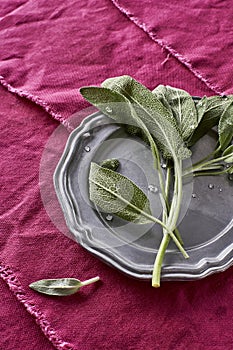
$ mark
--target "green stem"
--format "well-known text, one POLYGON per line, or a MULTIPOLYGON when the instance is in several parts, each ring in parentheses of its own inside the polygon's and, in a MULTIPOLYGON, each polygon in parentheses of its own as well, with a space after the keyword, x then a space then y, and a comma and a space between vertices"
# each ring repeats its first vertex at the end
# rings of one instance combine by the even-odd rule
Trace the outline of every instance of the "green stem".
POLYGON ((152 221, 153 221, 160 224, 169 234, 173 240, 177 247, 186 259, 187 258, 189 257, 187 253, 184 249, 183 247, 173 232, 173 230, 169 229, 168 226, 161 221, 148 214, 144 212, 142 212, 142 216, 143 215, 152 221))
POLYGON ((156 144, 147 127, 143 122, 138 116, 135 110, 131 105, 130 103, 131 112, 133 116, 133 117, 137 122, 137 126, 139 126, 144 132, 148 139, 152 151, 152 155, 154 160, 154 167, 158 172, 159 182, 162 196, 166 204, 166 209, 164 206, 162 202, 164 212, 165 211, 167 211, 168 202, 165 190, 164 184, 162 171, 160 165, 160 155, 156 144))
MULTIPOLYGON (((170 210, 168 221, 166 223, 170 227, 175 228, 179 215, 182 198, 182 162, 175 157, 174 156, 176 176, 175 179, 174 192, 172 204, 170 210)), ((173 232, 174 238, 169 231, 170 237, 166 231, 163 231, 163 238, 159 247, 156 257, 153 269, 152 282, 153 287, 160 287, 160 280, 162 264, 163 259, 171 236, 175 242, 174 236, 180 244, 179 240, 177 238, 173 232)), ((167 175, 166 184, 166 195, 168 195, 170 179, 170 170, 167 175)), ((184 257, 187 258, 189 257, 187 253, 185 253, 184 257)), ((163 218, 164 220, 164 213, 163 218)), ((178 248, 178 243, 177 246, 178 248)))
POLYGON ((168 199, 170 187, 171 181, 171 167, 167 167, 166 181, 165 186, 165 194, 168 199))
MULTIPOLYGON (((205 170, 202 168, 205 168, 212 164, 214 164, 217 166, 221 164, 217 163, 223 161, 231 156, 231 154, 224 156, 216 158, 213 159, 206 162, 204 161, 209 158, 209 156, 213 155, 218 153, 220 149, 220 147, 218 147, 214 152, 210 153, 210 155, 204 158, 200 161, 194 164, 193 165, 193 166, 184 170, 183 174, 184 176, 192 173, 199 170, 205 170)), ((233 156, 233 153, 232 154, 233 156)))
POLYGON ((156 288, 158 288, 160 285, 161 269, 164 256, 166 250, 170 240, 169 234, 165 233, 162 240, 158 251, 156 257, 154 265, 153 273, 152 278, 152 286, 156 288))
POLYGON ((182 161, 177 159, 178 158, 174 157, 175 178, 176 179, 175 184, 174 194, 173 197, 174 201, 174 205, 171 206, 171 210, 168 222, 169 228, 170 226, 173 231, 176 227, 177 221, 179 217, 180 210, 182 199, 182 186, 183 188, 182 181, 182 161))
POLYGON ((215 176, 224 174, 228 173, 228 169, 226 169, 221 171, 215 172, 207 172, 203 170, 203 171, 198 172, 198 171, 193 173, 194 178, 195 177, 200 176, 215 176))
POLYGON ((206 156, 197 162, 192 166, 194 166, 198 165, 204 162, 208 159, 217 154, 221 149, 220 145, 219 147, 214 150, 214 151, 210 153, 206 156))
MULTIPOLYGON (((182 167, 180 172, 181 162, 177 158, 174 152, 173 157, 176 170, 178 176, 177 185, 178 188, 177 193, 177 204, 175 209, 174 209, 176 201, 176 192, 173 198, 172 203, 168 219, 168 223, 172 222, 172 230, 170 230, 170 225, 168 228, 162 221, 158 222, 157 218, 155 222, 159 223, 167 232, 173 240, 185 258, 188 258, 188 255, 179 241, 172 231, 176 228, 176 223, 178 219, 179 215, 181 202, 182 198, 182 167), (173 216, 173 211, 174 213, 174 219, 173 216)), ((132 114, 141 128, 142 128, 146 135, 149 141, 152 150, 152 154, 154 159, 155 167, 158 172, 160 185, 162 196, 164 200, 166 205, 164 206, 162 200, 163 210, 164 212, 163 217, 167 216, 169 206, 167 193, 163 182, 162 172, 160 166, 160 158, 159 154, 158 149, 148 129, 138 116, 133 107, 131 108, 132 114)), ((161 270, 161 266, 164 254, 165 254, 166 247, 162 250, 161 254, 158 267, 158 271, 161 270)), ((156 261, 154 268, 156 272, 157 267, 156 261)), ((144 215, 149 218, 148 214, 144 215)), ((169 237, 168 240, 169 243, 169 237)))
POLYGON ((116 197, 121 201, 130 207, 143 216, 147 218, 151 221, 156 223, 160 225, 164 228, 166 229, 166 230, 171 236, 178 248, 180 250, 184 257, 187 257, 187 254, 182 246, 175 236, 173 232, 171 231, 169 227, 168 227, 160 220, 149 214, 145 212, 141 209, 137 207, 130 202, 128 201, 117 193, 113 191, 111 191, 108 187, 108 189, 100 183, 92 179, 90 179, 91 182, 105 190, 106 190, 111 194, 116 197))
POLYGON ((201 166, 197 167, 199 168, 202 168, 211 164, 217 163, 223 161, 228 158, 232 156, 233 154, 232 152, 231 154, 224 156, 213 159, 207 162, 202 163, 201 166))
POLYGON ((93 283, 98 281, 99 279, 100 281, 100 277, 98 276, 95 277, 81 282, 82 286, 85 286, 93 283))
MULTIPOLYGON (((167 170, 166 180, 165 187, 165 192, 167 200, 169 196, 169 192, 171 180, 172 171, 171 173, 171 167, 168 167, 167 170)), ((174 233, 177 238, 182 245, 184 244, 181 236, 178 229, 176 227, 174 230, 174 233)), ((170 212, 170 205, 168 201, 168 206, 167 208, 169 214, 170 212)), ((163 218, 163 222, 165 222, 164 220, 163 218)))

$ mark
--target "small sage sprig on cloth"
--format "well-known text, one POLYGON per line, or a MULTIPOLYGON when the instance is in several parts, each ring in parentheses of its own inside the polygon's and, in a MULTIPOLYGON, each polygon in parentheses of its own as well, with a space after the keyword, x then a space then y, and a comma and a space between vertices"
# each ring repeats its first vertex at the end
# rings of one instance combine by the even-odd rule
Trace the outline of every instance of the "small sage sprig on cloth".
POLYGON ((92 278, 81 282, 80 280, 73 278, 48 279, 44 279, 34 282, 29 285, 30 288, 40 293, 49 295, 54 296, 66 296, 74 294, 82 287, 91 284, 100 280, 99 276, 92 278))

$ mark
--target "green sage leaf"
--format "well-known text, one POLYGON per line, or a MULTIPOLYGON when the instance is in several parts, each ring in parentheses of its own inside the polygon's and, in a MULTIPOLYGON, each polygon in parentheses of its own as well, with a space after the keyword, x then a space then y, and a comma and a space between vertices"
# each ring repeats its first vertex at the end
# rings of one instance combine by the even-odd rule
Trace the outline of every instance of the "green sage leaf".
POLYGON ((111 78, 104 81, 102 86, 122 95, 131 102, 138 116, 147 128, 156 141, 157 144, 164 158, 173 158, 175 154, 179 159, 184 159, 190 156, 190 152, 185 146, 178 126, 172 114, 159 100, 150 90, 129 76, 123 76, 121 77, 111 78))
POLYGON ((48 279, 44 279, 34 282, 29 285, 30 288, 40 293, 55 296, 66 296, 74 294, 82 287, 92 283, 96 282, 100 279, 98 276, 82 282, 80 280, 73 278, 48 279))
POLYGON ((81 286, 82 286, 80 281, 76 279, 72 278, 63 278, 59 279, 45 279, 37 281, 38 282, 31 283, 29 287, 38 292, 49 295, 64 296, 73 294, 77 292, 81 286))
POLYGON ((208 133, 210 129, 217 125, 221 117, 224 113, 225 111, 232 102, 233 101, 229 98, 223 98, 219 96, 214 96, 206 98, 205 105, 205 110, 203 114, 203 116, 201 120, 190 139, 189 138, 188 145, 190 146, 194 145, 197 141, 207 133, 208 133))
POLYGON ((137 136, 138 137, 142 140, 148 145, 150 145, 150 143, 147 136, 145 132, 143 132, 142 128, 141 128, 134 126, 130 125, 126 125, 125 127, 125 131, 129 134, 133 136, 137 136))
POLYGON ((219 142, 222 150, 223 150, 230 144, 233 139, 233 103, 231 103, 225 110, 220 119, 218 128, 219 136, 219 142))
POLYGON ((100 166, 111 170, 116 171, 119 166, 120 163, 118 159, 112 158, 113 159, 109 159, 103 160, 100 164, 100 166))
POLYGON ((233 145, 232 145, 230 146, 224 151, 222 156, 225 157, 225 156, 229 156, 229 157, 223 160, 227 163, 233 163, 233 145))
POLYGON ((139 224, 143 224, 153 222, 142 214, 144 213, 151 215, 150 203, 143 191, 134 183, 126 177, 109 169, 100 167, 97 163, 91 163, 89 178, 89 188, 91 201, 93 202, 104 211, 109 213, 110 212, 125 220, 139 224))
POLYGON ((198 124, 200 123, 203 117, 207 107, 208 99, 205 95, 204 97, 199 100, 195 105, 197 112, 197 118, 198 124))
MULTIPOLYGON (((92 86, 84 87, 80 88, 80 92, 83 97, 89 102, 111 118, 121 123, 126 123, 130 120, 131 116, 131 112, 128 104, 128 100, 122 95, 107 88, 103 88, 92 86)), ((136 123, 131 124, 134 126, 136 123)))
POLYGON ((198 118, 196 109, 195 104, 191 95, 184 90, 168 86, 158 85, 153 91, 153 92, 163 104, 166 108, 170 110, 174 116, 181 131, 181 135, 185 141, 190 137, 196 128, 198 124, 198 118))

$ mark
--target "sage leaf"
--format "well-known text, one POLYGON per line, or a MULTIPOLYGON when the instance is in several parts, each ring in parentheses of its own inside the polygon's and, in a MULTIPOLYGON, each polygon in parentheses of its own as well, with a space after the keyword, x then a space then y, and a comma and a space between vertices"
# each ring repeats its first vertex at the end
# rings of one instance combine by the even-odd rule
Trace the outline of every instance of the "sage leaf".
POLYGON ((101 167, 97 164, 92 162, 90 167, 89 182, 90 199, 93 202, 104 211, 109 213, 110 212, 125 220, 139 224, 144 224, 152 222, 152 221, 144 216, 142 212, 151 215, 150 203, 143 191, 134 183, 126 177, 109 169, 101 167))
POLYGON ((58 296, 66 296, 74 294, 82 287, 89 284, 93 283, 99 280, 98 276, 82 282, 80 280, 73 278, 48 279, 44 279, 34 282, 29 285, 30 288, 40 293, 49 295, 58 296))
POLYGON ((228 168, 227 172, 229 173, 227 174, 231 174, 229 175, 233 174, 233 164, 232 166, 228 168))
POLYGON ((205 95, 204 97, 203 97, 195 104, 197 112, 197 120, 198 124, 200 123, 203 117, 207 107, 208 99, 205 95))
MULTIPOLYGON (((89 102, 105 114, 112 118, 120 123, 127 124, 131 117, 131 112, 128 104, 128 100, 122 95, 107 88, 103 88, 94 86, 84 87, 80 88, 80 92, 83 97, 89 102)), ((135 125, 135 123, 132 124, 135 125)))
POLYGON ((233 163, 233 145, 230 146, 224 151, 222 156, 224 157, 228 156, 230 157, 228 157, 223 160, 227 163, 233 163))
POLYGON ((195 104, 191 95, 184 90, 168 86, 160 85, 154 89, 153 92, 163 104, 166 108, 170 110, 175 118, 180 129, 183 140, 187 140, 192 134, 196 128, 198 124, 198 118, 196 109, 195 104))
POLYGON ((151 92, 157 96, 157 97, 161 102, 169 111, 171 115, 173 115, 172 108, 170 105, 166 96, 167 92, 167 87, 163 85, 159 85, 151 92))
POLYGON ((173 158, 175 154, 179 159, 184 159, 190 157, 190 151, 185 146, 178 126, 172 114, 159 100, 150 90, 129 76, 122 76, 120 77, 112 78, 105 80, 102 84, 102 86, 120 94, 126 97, 132 104, 138 116, 153 136, 164 158, 173 158))
POLYGON ((147 135, 144 131, 143 133, 143 129, 135 126, 130 125, 126 125, 125 127, 125 131, 130 135, 132 136, 136 136, 140 138, 144 142, 148 145, 150 145, 150 143, 148 139, 147 135))
POLYGON ((153 155, 158 161, 158 157, 155 143, 147 128, 141 120, 137 115, 132 104, 126 97, 119 93, 107 88, 89 87, 84 87, 79 90, 83 97, 95 106, 100 110, 111 118, 122 124, 126 127, 127 131, 142 138, 146 142, 148 143, 148 138, 150 139, 149 143, 150 143, 153 155))
POLYGON ((224 150, 231 142, 233 138, 233 103, 231 103, 225 110, 220 119, 218 128, 219 136, 219 142, 222 150, 224 150))
POLYGON ((200 122, 195 130, 193 134, 188 141, 188 145, 190 146, 194 145, 197 141, 207 133, 208 133, 210 129, 217 125, 221 117, 225 112, 225 111, 232 102, 232 98, 223 98, 219 96, 214 96, 206 98, 205 105, 205 110, 203 114, 203 116, 200 122))
POLYGON ((111 170, 116 171, 120 164, 119 160, 114 158, 110 159, 103 160, 100 164, 100 166, 111 170))

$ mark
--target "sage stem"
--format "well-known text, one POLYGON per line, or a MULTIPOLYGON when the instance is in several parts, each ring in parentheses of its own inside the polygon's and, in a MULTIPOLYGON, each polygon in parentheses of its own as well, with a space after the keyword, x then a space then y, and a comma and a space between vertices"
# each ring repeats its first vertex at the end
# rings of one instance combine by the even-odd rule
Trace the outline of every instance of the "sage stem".
POLYGON ((159 286, 160 288, 160 281, 162 264, 165 252, 169 243, 170 239, 169 235, 166 233, 165 233, 162 240, 158 251, 156 257, 154 265, 153 273, 152 278, 152 287, 158 288, 159 286))
POLYGON ((100 277, 98 276, 95 277, 81 282, 82 286, 85 286, 91 284, 100 280, 100 277))

